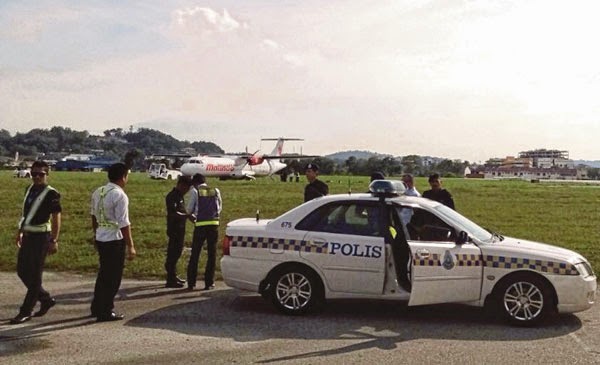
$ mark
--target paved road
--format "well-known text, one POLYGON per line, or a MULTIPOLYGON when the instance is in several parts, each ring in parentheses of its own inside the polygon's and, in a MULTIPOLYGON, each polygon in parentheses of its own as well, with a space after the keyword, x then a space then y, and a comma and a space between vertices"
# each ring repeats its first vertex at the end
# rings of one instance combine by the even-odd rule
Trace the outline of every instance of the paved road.
POLYGON ((8 325, 8 320, 15 315, 25 291, 15 273, 0 273, 0 364, 165 364, 203 363, 208 364, 252 363, 319 364, 385 363, 402 364, 458 364, 553 363, 585 364, 600 363, 600 305, 576 315, 562 315, 538 328, 512 328, 486 317, 480 309, 456 305, 409 308, 392 301, 331 301, 322 313, 305 317, 290 317, 278 314, 271 305, 256 295, 242 295, 218 282, 216 290, 208 292, 165 289, 160 281, 124 280, 115 308, 127 315, 125 321, 97 324, 88 316, 94 277, 60 273, 45 273, 45 285, 60 302, 45 316, 17 326, 8 325))

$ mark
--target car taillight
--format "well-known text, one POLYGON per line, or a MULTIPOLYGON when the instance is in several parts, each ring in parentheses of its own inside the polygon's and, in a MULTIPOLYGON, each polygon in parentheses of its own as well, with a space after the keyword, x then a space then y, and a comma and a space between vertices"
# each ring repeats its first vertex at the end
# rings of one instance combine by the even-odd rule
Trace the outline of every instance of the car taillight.
POLYGON ((231 236, 226 236, 223 238, 222 247, 223 255, 230 255, 230 246, 232 238, 231 236))

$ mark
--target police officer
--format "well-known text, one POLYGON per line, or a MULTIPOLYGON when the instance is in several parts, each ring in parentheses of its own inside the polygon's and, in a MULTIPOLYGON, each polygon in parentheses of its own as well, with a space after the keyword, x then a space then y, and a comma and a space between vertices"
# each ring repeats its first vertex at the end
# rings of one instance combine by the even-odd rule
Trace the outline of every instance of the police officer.
POLYGON ((305 166, 305 174, 307 179, 309 183, 305 186, 304 195, 304 202, 323 196, 328 195, 328 185, 320 180, 319 181, 318 176, 319 166, 314 163, 310 163, 305 166))
POLYGON ((198 263, 204 241, 207 241, 207 261, 205 269, 204 278, 205 285, 204 290, 209 290, 214 288, 214 276, 216 260, 216 247, 218 239, 219 216, 222 209, 222 201, 220 191, 216 188, 209 187, 206 183, 205 177, 201 174, 194 174, 192 182, 195 188, 191 195, 187 206, 187 210, 192 215, 191 219, 195 226, 193 237, 191 254, 188 265, 187 272, 188 290, 193 290, 196 284, 198 267, 198 263))
POLYGON ((165 269, 167 274, 166 283, 166 288, 183 288, 185 280, 180 279, 176 273, 176 268, 177 262, 181 256, 184 245, 185 231, 185 225, 188 217, 184 203, 184 196, 189 190, 192 183, 190 178, 186 176, 180 176, 175 187, 167 195, 165 199, 167 214, 167 235, 169 239, 165 264, 165 269))
POLYGON ((94 294, 91 306, 91 315, 96 317, 98 322, 121 320, 124 316, 113 311, 114 305, 114 298, 117 293, 121 283, 127 249, 127 259, 133 260, 136 254, 132 237, 128 209, 129 199, 123 189, 128 181, 128 169, 124 163, 117 163, 110 166, 108 170, 109 183, 99 188, 92 194, 91 203, 91 211, 92 225, 95 237, 95 243, 99 256, 99 269, 95 285, 94 294))
POLYGON ((10 320, 11 325, 23 323, 31 319, 34 306, 39 301, 41 305, 39 310, 33 316, 39 317, 44 315, 57 303, 42 286, 42 280, 44 263, 47 254, 53 254, 57 252, 61 221, 61 215, 60 194, 47 183, 49 168, 46 162, 36 161, 32 165, 31 174, 34 183, 28 187, 24 197, 23 212, 16 238, 16 244, 19 249, 18 253, 17 270, 19 277, 27 288, 27 293, 17 316, 10 320))

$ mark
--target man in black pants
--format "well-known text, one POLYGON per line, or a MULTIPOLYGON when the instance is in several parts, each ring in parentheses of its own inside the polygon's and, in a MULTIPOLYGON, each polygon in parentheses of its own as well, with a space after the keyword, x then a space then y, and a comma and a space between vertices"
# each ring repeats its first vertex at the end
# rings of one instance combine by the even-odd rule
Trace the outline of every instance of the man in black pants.
POLYGON ((179 176, 176 187, 171 190, 165 198, 167 214, 167 235, 169 239, 165 264, 165 269, 167 274, 166 285, 167 288, 183 288, 185 280, 180 279, 177 275, 176 270, 177 262, 181 256, 184 244, 185 232, 185 225, 188 217, 184 203, 184 196, 189 190, 192 182, 190 178, 186 176, 179 176))
POLYGON ((205 177, 200 174, 195 174, 192 181, 195 188, 191 195, 188 203, 187 210, 191 215, 191 219, 195 225, 192 244, 192 250, 188 265, 187 274, 188 290, 194 290, 197 278, 198 262, 204 241, 207 241, 207 259, 204 276, 205 285, 204 290, 210 290, 214 288, 214 276, 216 261, 216 247, 218 239, 219 218, 222 207, 222 202, 220 191, 216 188, 209 187, 206 183, 205 177))
POLYGON ((53 188, 46 183, 50 168, 44 161, 35 161, 32 166, 31 173, 33 184, 27 188, 23 206, 23 214, 19 224, 19 228, 16 238, 16 244, 19 249, 17 267, 18 275, 27 288, 27 293, 17 316, 10 320, 10 324, 17 324, 23 323, 31 319, 33 308, 39 300, 41 304, 40 309, 33 316, 44 316, 56 302, 42 286, 43 269, 46 255, 56 253, 58 249, 58 240, 61 222, 61 215, 60 194, 53 188))
POLYGON ((114 298, 120 286, 123 272, 126 249, 127 247, 127 259, 132 260, 136 254, 132 237, 128 211, 129 200, 123 189, 128 180, 128 168, 122 163, 117 163, 110 166, 108 170, 109 183, 99 188, 93 193, 91 201, 91 211, 92 225, 95 236, 95 245, 99 255, 99 269, 94 291, 94 296, 91 306, 91 314, 100 322, 119 320, 123 319, 124 315, 113 312, 114 304, 114 298))

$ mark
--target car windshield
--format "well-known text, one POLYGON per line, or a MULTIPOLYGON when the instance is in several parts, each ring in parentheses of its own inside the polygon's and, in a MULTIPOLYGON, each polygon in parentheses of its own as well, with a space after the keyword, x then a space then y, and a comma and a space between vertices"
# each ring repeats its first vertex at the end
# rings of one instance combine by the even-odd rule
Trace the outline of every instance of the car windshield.
POLYGON ((490 232, 453 210, 442 204, 441 204, 433 208, 439 213, 446 218, 451 222, 457 225, 462 229, 478 240, 484 242, 493 242, 493 236, 490 232))

